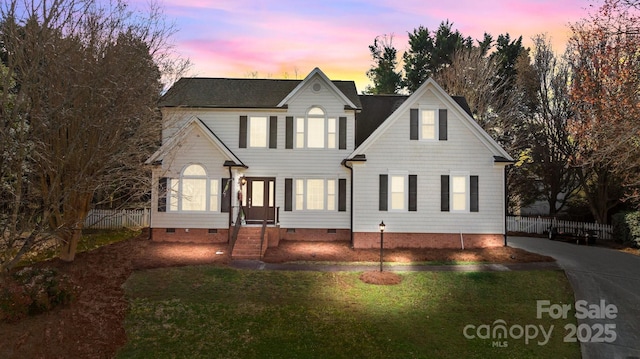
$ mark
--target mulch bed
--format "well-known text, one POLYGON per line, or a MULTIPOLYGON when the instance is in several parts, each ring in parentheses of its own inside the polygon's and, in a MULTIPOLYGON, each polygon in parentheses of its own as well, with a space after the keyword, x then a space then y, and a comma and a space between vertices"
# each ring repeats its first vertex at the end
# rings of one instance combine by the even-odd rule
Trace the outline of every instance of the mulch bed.
MULTIPOLYGON (((56 259, 38 264, 39 266, 52 267, 69 276, 81 288, 77 300, 67 307, 56 309, 48 313, 26 318, 17 323, 0 323, 0 358, 112 358, 120 347, 124 345, 127 340, 123 325, 128 305, 121 286, 133 271, 153 268, 210 264, 226 265, 229 261, 226 245, 156 242, 149 241, 146 233, 135 238, 99 248, 90 252, 78 254, 74 262, 66 263, 56 259), (224 251, 224 255, 217 255, 217 251, 224 251)), ((550 258, 507 247, 478 250, 385 250, 385 261, 403 262, 422 261, 483 261, 505 263, 552 261, 550 258)), ((264 260, 277 263, 291 261, 379 261, 379 250, 351 250, 347 243, 305 242, 291 242, 283 241, 278 248, 268 249, 264 260)), ((391 279, 385 277, 372 279, 388 284, 391 279)), ((381 274, 369 274, 367 276, 375 277, 381 274)))

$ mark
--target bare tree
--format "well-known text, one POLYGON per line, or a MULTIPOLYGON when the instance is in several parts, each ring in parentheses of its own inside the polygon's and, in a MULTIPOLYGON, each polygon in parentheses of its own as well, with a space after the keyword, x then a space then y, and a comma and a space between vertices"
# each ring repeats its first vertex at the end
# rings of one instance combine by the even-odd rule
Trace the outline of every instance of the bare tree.
POLYGON ((0 9, 2 20, 0 33, 6 68, 2 80, 2 109, 3 127, 18 129, 10 133, 12 143, 1 149, 17 154, 1 167, 2 186, 10 189, 0 205, 4 241, 2 269, 8 269, 39 242, 53 234, 61 243, 60 257, 68 262, 74 259, 84 220, 96 191, 131 186, 148 187, 149 177, 143 166, 144 159, 153 151, 159 140, 161 122, 155 104, 163 89, 162 79, 172 81, 187 63, 174 57, 167 41, 174 29, 166 23, 159 8, 153 5, 147 13, 132 12, 122 0, 107 3, 91 0, 42 0, 36 2, 12 0, 0 9))
POLYGON ((580 186, 578 169, 574 167, 572 162, 576 154, 576 146, 569 131, 568 125, 572 115, 569 91, 569 65, 564 59, 555 55, 549 40, 543 35, 534 36, 533 62, 528 73, 521 69, 523 81, 531 81, 526 86, 530 87, 529 106, 530 111, 523 126, 519 141, 523 144, 515 170, 519 178, 516 184, 522 187, 520 193, 529 193, 531 200, 545 200, 549 206, 548 215, 555 216, 568 202, 580 186))
POLYGON ((574 103, 575 116, 571 124, 572 134, 580 147, 574 163, 582 168, 582 178, 592 212, 599 222, 606 223, 609 210, 619 203, 619 186, 623 185, 627 190, 627 198, 638 201, 638 189, 640 185, 640 147, 637 142, 640 137, 640 103, 638 97, 640 86, 640 14, 636 7, 636 1, 605 0, 602 6, 587 18, 572 25, 573 34, 569 42, 572 77, 571 97, 574 103))

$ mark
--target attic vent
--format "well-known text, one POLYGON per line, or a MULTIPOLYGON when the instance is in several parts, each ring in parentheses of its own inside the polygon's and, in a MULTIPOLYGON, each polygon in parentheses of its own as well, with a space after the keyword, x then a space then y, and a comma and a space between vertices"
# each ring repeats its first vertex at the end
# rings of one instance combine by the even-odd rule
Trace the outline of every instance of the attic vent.
POLYGON ((315 92, 319 92, 321 90, 322 86, 318 83, 314 83, 312 87, 313 91, 315 92))

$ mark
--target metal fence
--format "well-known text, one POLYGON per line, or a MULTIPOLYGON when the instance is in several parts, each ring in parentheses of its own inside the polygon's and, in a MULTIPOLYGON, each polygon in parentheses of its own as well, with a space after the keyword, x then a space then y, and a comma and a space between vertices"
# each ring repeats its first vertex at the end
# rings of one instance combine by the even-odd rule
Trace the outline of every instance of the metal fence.
POLYGON ((582 231, 597 231, 600 239, 609 240, 613 238, 613 229, 611 225, 608 225, 596 223, 580 222, 559 220, 553 218, 531 217, 509 216, 507 218, 507 230, 510 232, 514 232, 536 234, 543 234, 547 233, 551 227, 560 228, 566 231, 571 231, 575 232, 582 231))
POLYGON ((109 229, 132 228, 140 228, 149 227, 150 223, 150 209, 126 210, 107 210, 93 209, 89 211, 84 223, 84 228, 95 229, 109 229))

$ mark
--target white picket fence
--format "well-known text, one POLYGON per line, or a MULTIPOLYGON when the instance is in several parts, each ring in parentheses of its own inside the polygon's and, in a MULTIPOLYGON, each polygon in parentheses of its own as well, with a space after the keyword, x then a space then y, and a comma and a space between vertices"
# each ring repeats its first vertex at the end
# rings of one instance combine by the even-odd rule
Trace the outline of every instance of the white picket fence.
POLYGON ((126 210, 109 210, 91 209, 87 216, 84 223, 84 228, 97 229, 110 229, 133 228, 141 228, 148 227, 150 223, 150 209, 126 210))
POLYGON ((515 232, 535 234, 543 234, 547 233, 551 227, 559 228, 565 231, 577 232, 581 230, 584 231, 597 231, 600 239, 611 240, 612 238, 613 229, 611 225, 595 223, 568 221, 555 219, 551 218, 531 217, 509 216, 507 218, 507 230, 510 232, 515 232))

